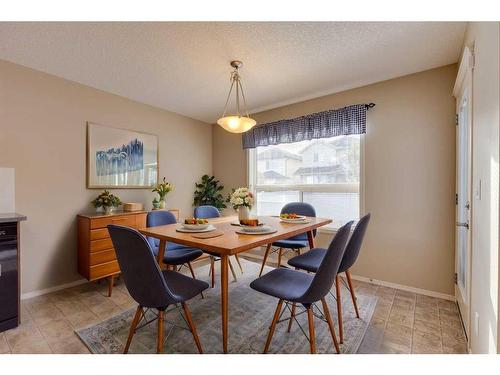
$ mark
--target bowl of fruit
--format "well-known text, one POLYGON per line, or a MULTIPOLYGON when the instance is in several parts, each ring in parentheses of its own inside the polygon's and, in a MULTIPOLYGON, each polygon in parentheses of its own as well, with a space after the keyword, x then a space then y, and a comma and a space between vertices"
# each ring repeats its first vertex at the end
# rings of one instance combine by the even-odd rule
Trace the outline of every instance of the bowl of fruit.
POLYGON ((183 224, 183 228, 190 230, 203 230, 207 228, 208 228, 209 224, 207 219, 195 218, 191 218, 189 219, 185 219, 184 223, 183 224))
POLYGON ((280 216, 281 221, 291 223, 304 221, 306 218, 305 216, 296 214, 297 213, 281 213, 280 216))

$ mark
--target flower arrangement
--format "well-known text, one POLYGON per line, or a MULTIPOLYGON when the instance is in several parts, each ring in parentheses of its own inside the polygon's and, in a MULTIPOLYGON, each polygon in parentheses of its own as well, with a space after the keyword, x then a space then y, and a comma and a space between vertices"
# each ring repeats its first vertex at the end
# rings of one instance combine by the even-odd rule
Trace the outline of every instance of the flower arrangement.
POLYGON ((100 208, 101 207, 103 208, 105 212, 110 212, 113 207, 117 207, 122 204, 120 198, 112 194, 107 190, 105 190, 95 199, 90 203, 96 208, 100 208))
POLYGON ((160 204, 160 208, 165 208, 165 198, 167 194, 173 190, 173 186, 169 183, 167 182, 165 177, 163 177, 163 182, 157 184, 155 188, 151 191, 158 193, 159 197, 160 204))
POLYGON ((241 187, 233 191, 230 197, 229 203, 230 203, 232 207, 236 210, 240 207, 247 207, 251 209, 254 203, 254 195, 249 189, 245 187, 241 187))

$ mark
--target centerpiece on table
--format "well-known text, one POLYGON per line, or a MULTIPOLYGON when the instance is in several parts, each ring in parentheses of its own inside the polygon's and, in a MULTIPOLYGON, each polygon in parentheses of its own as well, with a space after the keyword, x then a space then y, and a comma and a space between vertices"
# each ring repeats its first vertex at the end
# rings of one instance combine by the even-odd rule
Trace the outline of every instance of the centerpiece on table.
POLYGON ((250 217, 250 211, 254 203, 254 196, 252 192, 248 188, 244 187, 240 187, 232 192, 230 197, 229 202, 234 209, 238 211, 238 216, 239 220, 248 220, 250 217))
POLYGON ((110 193, 108 190, 104 190, 98 197, 91 202, 92 205, 96 208, 100 208, 105 212, 103 213, 109 214, 112 212, 113 208, 117 207, 122 204, 120 198, 110 193))
MULTIPOLYGON (((164 210, 166 206, 165 201, 166 195, 173 190, 173 185, 169 184, 171 183, 166 182, 166 178, 164 177, 162 182, 157 184, 155 188, 151 191, 158 193, 159 197, 159 208, 164 210)), ((153 200, 153 206, 155 206, 155 202, 153 200)))

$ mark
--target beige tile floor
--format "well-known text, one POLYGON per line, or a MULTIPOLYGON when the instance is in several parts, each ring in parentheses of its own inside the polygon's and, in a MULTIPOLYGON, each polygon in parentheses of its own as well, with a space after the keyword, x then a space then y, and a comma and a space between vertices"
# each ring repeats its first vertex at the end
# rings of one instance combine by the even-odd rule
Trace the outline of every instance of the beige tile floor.
POLYGON ((400 353, 431 354, 466 353, 467 351, 464 333, 456 304, 450 301, 375 285, 356 282, 356 290, 358 294, 375 294, 378 298, 378 302, 367 331, 359 349, 358 353, 400 353))
MULTIPOLYGON (((134 306, 134 302, 128 294, 122 281, 118 281, 112 296, 108 299, 106 283, 89 283, 69 289, 22 301, 21 312, 21 325, 15 329, 0 333, 0 353, 89 353, 87 349, 75 334, 74 330, 103 320, 134 306)), ((369 294, 378 296, 378 303, 371 322, 359 350, 360 353, 465 353, 466 347, 465 340, 456 305, 452 302, 355 281, 355 287, 358 294, 369 294)))

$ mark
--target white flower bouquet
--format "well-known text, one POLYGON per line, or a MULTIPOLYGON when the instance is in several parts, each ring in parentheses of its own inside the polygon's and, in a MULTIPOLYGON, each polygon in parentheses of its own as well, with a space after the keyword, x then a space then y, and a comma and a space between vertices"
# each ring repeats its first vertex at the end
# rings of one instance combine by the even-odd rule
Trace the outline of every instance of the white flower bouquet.
POLYGON ((231 194, 229 202, 232 207, 236 210, 240 207, 247 207, 251 209, 254 203, 254 195, 249 189, 245 187, 241 187, 233 191, 233 193, 231 194))

